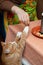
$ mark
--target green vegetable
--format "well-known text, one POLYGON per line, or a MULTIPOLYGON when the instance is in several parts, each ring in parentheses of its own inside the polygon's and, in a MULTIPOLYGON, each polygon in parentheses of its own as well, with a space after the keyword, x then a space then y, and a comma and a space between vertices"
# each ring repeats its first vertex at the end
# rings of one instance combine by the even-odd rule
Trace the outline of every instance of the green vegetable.
POLYGON ((34 1, 31 3, 25 4, 21 4, 20 7, 21 8, 25 10, 30 16, 30 20, 33 21, 38 19, 37 16, 36 11, 36 7, 37 3, 38 2, 34 1))
POLYGON ((33 1, 32 3, 35 8, 37 4, 36 1, 33 1))
POLYGON ((33 21, 34 19, 33 15, 32 14, 31 12, 30 16, 30 20, 33 21))
POLYGON ((36 17, 35 15, 34 20, 38 20, 37 15, 36 17))
POLYGON ((18 24, 19 23, 19 19, 17 15, 17 14, 14 15, 13 24, 18 24))
POLYGON ((19 7, 23 9, 24 8, 24 4, 21 4, 19 7))

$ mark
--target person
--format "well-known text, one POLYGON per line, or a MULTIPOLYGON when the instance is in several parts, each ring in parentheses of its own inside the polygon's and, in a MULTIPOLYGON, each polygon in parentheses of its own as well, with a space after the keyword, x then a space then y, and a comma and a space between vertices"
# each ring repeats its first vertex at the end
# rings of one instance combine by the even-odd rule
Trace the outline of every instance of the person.
MULTIPOLYGON (((16 1, 16 0, 8 0, 9 1, 1 0, 0 2, 2 3, 0 4, 0 10, 4 11, 2 10, 10 11, 17 14, 18 15, 20 21, 23 21, 25 24, 29 24, 29 17, 28 14, 24 10, 20 9, 17 5, 19 5, 20 3, 23 3, 22 1, 19 1, 19 0, 16 1)), ((0 18, 1 20, 4 20, 2 19, 3 18, 3 13, 0 13, 0 18)), ((4 25, 2 26, 2 21, 0 25, 1 25, 1 28, 3 27, 4 28, 4 25)), ((5 33, 3 28, 3 33, 5 33)), ((5 34, 3 35, 3 38, 5 36, 5 34)), ((4 39, 6 39, 4 38, 4 39)), ((4 24, 4 23, 3 23, 4 24)), ((2 29, 1 30, 2 30, 2 29)))
POLYGON ((37 13, 38 19, 41 19, 42 17, 42 15, 41 15, 43 11, 43 0, 36 0, 37 2, 37 13))
POLYGON ((5 43, 6 33, 4 25, 4 20, 3 15, 4 11, 9 11, 13 13, 16 13, 18 16, 19 20, 26 24, 26 25, 29 24, 29 17, 27 13, 23 10, 18 7, 19 5, 20 4, 24 2, 26 0, 16 0, 18 1, 14 0, 0 0, 0 56, 2 54, 1 51, 2 53, 1 41, 4 41, 5 43))

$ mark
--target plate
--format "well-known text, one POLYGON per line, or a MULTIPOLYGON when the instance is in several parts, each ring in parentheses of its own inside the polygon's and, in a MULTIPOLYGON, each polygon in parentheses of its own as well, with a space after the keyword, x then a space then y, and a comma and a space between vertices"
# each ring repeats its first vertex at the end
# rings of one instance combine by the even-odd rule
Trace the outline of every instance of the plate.
POLYGON ((33 28, 32 29, 32 34, 39 38, 42 38, 43 40, 43 34, 40 33, 41 26, 37 26, 33 28))

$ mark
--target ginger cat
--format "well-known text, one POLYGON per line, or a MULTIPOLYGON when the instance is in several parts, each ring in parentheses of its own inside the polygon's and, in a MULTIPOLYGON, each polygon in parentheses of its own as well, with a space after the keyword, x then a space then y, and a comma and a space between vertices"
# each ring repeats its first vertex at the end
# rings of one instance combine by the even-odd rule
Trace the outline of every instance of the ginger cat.
POLYGON ((3 52, 2 53, 2 61, 4 64, 5 65, 22 65, 22 61, 21 63, 23 51, 25 46, 26 38, 28 34, 29 28, 30 27, 26 26, 23 31, 24 32, 18 32, 16 36, 15 41, 7 43, 3 42, 2 43, 3 52))

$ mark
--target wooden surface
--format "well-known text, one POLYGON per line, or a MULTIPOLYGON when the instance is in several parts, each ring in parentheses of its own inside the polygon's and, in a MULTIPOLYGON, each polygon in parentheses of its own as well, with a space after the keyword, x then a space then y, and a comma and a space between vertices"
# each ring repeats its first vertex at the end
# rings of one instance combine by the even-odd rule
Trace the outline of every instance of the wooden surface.
MULTIPOLYGON (((39 21, 30 22, 30 26, 28 27, 30 27, 29 34, 26 40, 26 45, 23 56, 29 60, 33 65, 43 65, 43 39, 38 38, 33 35, 32 35, 31 31, 33 27, 40 25, 41 22, 38 20, 39 21)), ((13 25, 9 26, 8 32, 6 38, 6 42, 13 41, 14 41, 15 35, 18 31, 22 31, 24 27, 24 25, 20 24, 18 25, 13 26, 15 25, 13 25)))

